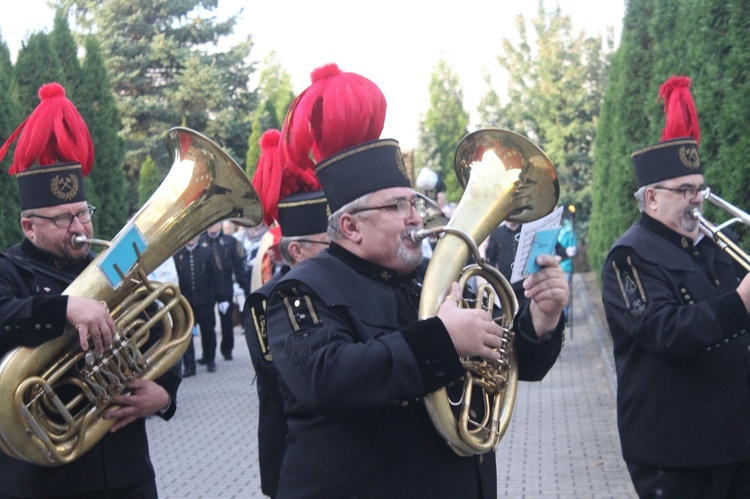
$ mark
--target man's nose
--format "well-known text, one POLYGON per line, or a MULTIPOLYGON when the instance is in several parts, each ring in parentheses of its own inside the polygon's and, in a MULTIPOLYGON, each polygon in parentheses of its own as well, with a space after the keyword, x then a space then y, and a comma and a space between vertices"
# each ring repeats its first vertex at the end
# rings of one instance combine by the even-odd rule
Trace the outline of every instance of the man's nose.
POLYGON ((80 221, 78 216, 73 216, 72 222, 69 228, 67 229, 71 232, 76 233, 80 233, 84 232, 85 228, 84 224, 80 221))

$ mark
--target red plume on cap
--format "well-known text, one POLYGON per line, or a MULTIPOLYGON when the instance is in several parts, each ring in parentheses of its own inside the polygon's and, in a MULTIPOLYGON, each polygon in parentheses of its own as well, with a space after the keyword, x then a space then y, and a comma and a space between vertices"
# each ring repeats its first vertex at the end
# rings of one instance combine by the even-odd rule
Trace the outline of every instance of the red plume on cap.
POLYGON ((72 102, 65 97, 65 91, 59 83, 50 83, 42 86, 38 92, 41 102, 33 112, 11 135, 0 150, 0 161, 4 158, 10 145, 18 138, 13 161, 9 173, 14 175, 37 163, 41 166, 47 166, 57 163, 74 161, 81 164, 83 176, 90 172, 94 158, 93 144, 88 128, 72 102))
POLYGON ((282 146, 290 161, 300 168, 312 170, 318 162, 348 148, 379 138, 384 125, 386 106, 385 98, 378 86, 368 79, 355 73, 341 71, 337 65, 332 63, 315 69, 311 75, 312 84, 297 97, 291 105, 286 117, 282 132, 283 141, 282 146))
POLYGON ((664 101, 665 126, 662 133, 661 141, 684 137, 693 137, 698 145, 700 141, 700 130, 695 105, 690 91, 691 81, 689 77, 683 76, 672 76, 660 87, 658 101, 664 101))
POLYGON ((278 202, 290 195, 301 192, 316 191, 321 189, 320 184, 313 171, 300 169, 286 160, 284 152, 279 143, 281 134, 278 130, 270 129, 263 134, 259 142, 261 152, 257 167, 252 182, 258 194, 264 208, 264 222, 270 227, 278 217, 278 202))

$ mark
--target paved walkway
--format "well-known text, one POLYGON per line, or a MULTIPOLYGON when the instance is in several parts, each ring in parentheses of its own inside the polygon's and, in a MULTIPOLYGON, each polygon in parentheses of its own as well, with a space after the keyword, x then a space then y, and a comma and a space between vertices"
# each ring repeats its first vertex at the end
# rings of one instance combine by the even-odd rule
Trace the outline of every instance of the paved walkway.
MULTIPOLYGON (((543 381, 536 383, 520 383, 510 427, 498 447, 498 497, 520 499, 560 498, 565 499, 636 498, 621 456, 617 432, 613 390, 615 385, 608 334, 597 308, 598 291, 591 275, 575 274, 574 279, 573 321, 561 357, 543 381)), ((161 499, 208 498, 261 498, 257 454, 257 394, 252 383, 253 371, 244 339, 237 328, 234 361, 219 360, 217 373, 209 373, 200 365, 197 376, 185 379, 180 389, 177 415, 167 423, 155 417, 148 421, 151 454, 157 474, 157 482, 161 499)), ((196 341, 196 353, 200 357, 200 344, 196 341)))

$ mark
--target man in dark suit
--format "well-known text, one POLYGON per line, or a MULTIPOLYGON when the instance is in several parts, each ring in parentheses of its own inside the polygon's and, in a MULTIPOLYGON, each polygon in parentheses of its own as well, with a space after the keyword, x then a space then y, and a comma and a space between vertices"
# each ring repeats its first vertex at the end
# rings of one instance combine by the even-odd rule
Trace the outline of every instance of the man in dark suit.
MULTIPOLYGON (((66 327, 77 329, 81 350, 102 354, 112 346, 116 328, 111 316, 97 298, 61 295, 95 257, 88 244, 74 245, 72 239, 75 234, 93 238, 92 217, 95 209, 86 202, 84 176, 93 165, 93 149, 88 129, 59 84, 51 83, 40 88, 41 104, 0 150, 0 161, 19 132, 20 137, 11 171, 18 180, 21 210, 20 224, 24 234, 24 240, 0 254, 0 356, 19 346, 36 347, 62 336, 66 327)), ((54 467, 40 466, 0 453, 0 497, 128 497, 157 498, 154 470, 149 457, 145 418, 155 414, 165 419, 171 418, 176 409, 176 394, 180 381, 179 364, 155 381, 137 378, 127 384, 129 393, 113 397, 113 402, 122 407, 107 412, 105 418, 116 420, 115 426, 81 457, 67 464, 54 467)), ((158 338, 159 332, 153 328, 144 351, 158 338)), ((60 399, 66 399, 71 384, 61 387, 60 399)))
MULTIPOLYGON (((227 303, 230 298, 227 297, 222 275, 217 267, 214 252, 206 242, 201 242, 197 235, 173 256, 178 277, 180 290, 190 304, 195 318, 195 323, 199 326, 200 330, 202 349, 202 364, 206 364, 208 372, 216 372, 215 354, 216 350, 216 324, 214 306, 216 302, 227 303)), ((192 337, 188 349, 183 357, 184 365, 183 377, 195 376, 196 370, 196 362, 192 337)))
MULTIPOLYGON (((493 230, 489 236, 486 251, 486 255, 488 262, 500 271, 510 284, 513 269, 513 265, 517 251, 522 227, 521 223, 510 221, 503 221, 500 225, 493 230)), ((511 284, 516 297, 520 307, 526 301, 522 280, 511 284)))
POLYGON ((288 183, 295 166, 288 164, 282 169, 275 163, 281 155, 278 146, 279 130, 269 130, 260 138, 261 154, 253 181, 264 207, 265 222, 269 225, 277 222, 282 230, 279 247, 284 263, 280 270, 267 282, 248 296, 243 309, 243 323, 245 335, 256 376, 256 384, 259 400, 258 447, 262 492, 272 498, 276 496, 280 469, 283 458, 288 430, 283 411, 283 402, 269 346, 266 325, 266 307, 269 294, 278 280, 299 263, 318 254, 330 244, 326 233, 328 209, 325 197, 316 179, 308 185, 295 185, 291 188, 304 191, 292 193, 277 202, 274 194, 278 195, 277 188, 288 183))
POLYGON ((702 211, 704 180, 698 149, 699 129, 687 77, 674 77, 662 86, 660 95, 665 101, 667 122, 661 142, 632 153, 638 188, 635 194, 642 216, 613 244, 603 269, 602 297, 613 344, 618 383, 617 404, 618 424, 623 456, 639 496, 671 498, 750 497, 750 336, 750 277, 737 272, 731 258, 710 238, 703 235, 692 213, 702 211), (693 117, 685 123, 679 116, 693 117))
POLYGON ((217 266, 222 275, 223 286, 221 290, 221 296, 217 296, 216 303, 218 307, 222 338, 220 346, 221 353, 225 360, 232 360, 232 353, 234 345, 234 335, 233 312, 232 306, 234 293, 233 283, 236 282, 247 296, 249 292, 247 277, 244 265, 244 250, 240 242, 232 236, 222 233, 222 222, 218 222, 209 228, 201 238, 201 244, 205 244, 213 249, 217 266))
MULTIPOLYGON (((367 129, 380 118, 345 110, 366 108, 361 102, 341 102, 328 89, 347 89, 345 99, 363 90, 370 110, 377 107, 381 94, 371 81, 328 65, 313 73, 313 84, 296 102, 287 118, 289 149, 316 152, 328 150, 330 156, 320 158, 315 170, 332 212, 327 229, 332 245, 317 256, 301 262, 280 280, 269 296, 267 313, 269 342, 279 380, 289 430, 277 497, 399 497, 466 498, 495 497, 497 492, 494 452, 464 458, 450 449, 431 422, 421 397, 459 380, 465 373, 459 357, 472 355, 495 359, 504 334, 486 310, 458 308, 462 290, 454 282, 435 317, 419 321, 417 308, 422 290, 418 268, 422 262, 422 248, 410 236, 422 226, 423 202, 412 189, 398 144, 395 140, 367 140, 381 131, 367 129), (351 116, 364 124, 365 134, 353 123, 334 123, 354 139, 314 128, 337 120, 337 116, 351 116), (335 116, 318 116, 318 110, 336 109, 335 116), (316 142, 330 137, 338 142, 332 147, 316 142)), ((543 269, 526 280, 529 301, 515 319, 515 347, 519 355, 520 375, 523 379, 540 379, 554 363, 561 348, 563 324, 562 310, 567 302, 567 283, 553 256, 539 258, 543 269)))

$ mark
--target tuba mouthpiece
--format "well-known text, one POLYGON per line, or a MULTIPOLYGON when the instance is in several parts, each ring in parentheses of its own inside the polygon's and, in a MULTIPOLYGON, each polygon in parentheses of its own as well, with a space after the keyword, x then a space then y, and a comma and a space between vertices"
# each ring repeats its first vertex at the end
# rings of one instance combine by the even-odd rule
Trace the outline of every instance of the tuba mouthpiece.
POLYGON ((71 243, 74 247, 78 248, 82 247, 90 242, 88 238, 83 234, 74 234, 71 238, 71 243))

